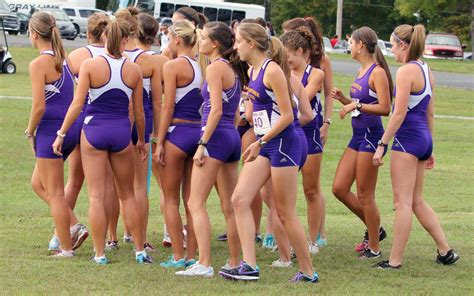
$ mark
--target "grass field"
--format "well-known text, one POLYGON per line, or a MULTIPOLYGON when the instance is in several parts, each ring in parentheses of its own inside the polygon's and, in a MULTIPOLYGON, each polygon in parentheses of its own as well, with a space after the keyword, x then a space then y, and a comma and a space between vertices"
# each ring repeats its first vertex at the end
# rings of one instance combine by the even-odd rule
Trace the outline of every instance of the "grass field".
MULTIPOLYGON (((382 271, 369 268, 373 263, 357 259, 352 247, 360 240, 365 227, 331 195, 331 185, 337 163, 350 137, 350 122, 337 119, 335 113, 328 144, 325 149, 322 178, 322 184, 327 202, 327 232, 329 246, 312 258, 321 279, 319 285, 293 285, 286 281, 298 269, 272 269, 269 265, 278 255, 259 247, 257 254, 262 276, 258 283, 243 284, 224 281, 217 276, 211 279, 185 279, 174 276, 173 271, 165 270, 157 264, 142 266, 134 264, 132 246, 121 244, 120 250, 107 254, 111 264, 98 267, 87 260, 92 254, 92 242, 89 238, 73 260, 55 260, 47 256, 47 245, 52 233, 53 225, 47 206, 32 192, 29 181, 34 164, 34 158, 23 135, 31 105, 30 100, 0 99, 0 171, 2 179, 0 187, 0 294, 166 294, 171 295, 206 294, 210 295, 253 294, 307 295, 316 293, 327 295, 367 294, 410 295, 474 295, 472 276, 474 269, 474 245, 472 234, 474 229, 473 172, 474 160, 471 149, 474 142, 474 122, 451 119, 436 119, 435 148, 436 168, 426 173, 425 196, 438 214, 452 247, 463 257, 455 266, 444 267, 434 263, 436 248, 431 239, 416 221, 413 225, 413 230, 404 258, 404 267, 399 271, 382 271)), ((381 244, 384 258, 388 256, 392 238, 393 210, 388 158, 380 171, 377 192, 377 198, 383 225, 390 236, 381 244)), ((18 74, 11 76, 0 75, 0 95, 31 96, 26 64, 37 53, 30 49, 17 52, 19 68, 18 74)), ((438 114, 473 116, 472 108, 468 101, 474 92, 438 88, 436 110, 438 114)), ((153 245, 160 245, 163 219, 159 211, 158 188, 153 182, 150 199, 149 237, 153 245)), ((219 208, 217 196, 213 192, 208 203, 214 237, 224 231, 224 220, 219 208)), ((212 241, 213 265, 215 270, 225 263, 227 249, 224 243, 212 241)), ((87 222, 87 195, 84 189, 79 198, 76 212, 81 221, 87 222)), ((298 212, 302 220, 306 222, 306 208, 301 186, 299 190, 298 212)), ((351 77, 335 76, 335 85, 346 90, 351 82, 351 77)), ((163 260, 171 253, 160 246, 158 252, 152 255, 157 262, 163 260)))
MULTIPOLYGON (((455 73, 472 74, 474 73, 474 62, 467 60, 460 61, 456 60, 442 60, 428 59, 427 61, 429 64, 431 69, 435 71, 451 72, 455 73)), ((351 54, 333 53, 330 54, 331 59, 338 59, 351 60, 351 54)), ((393 57, 385 57, 387 62, 391 66, 400 66, 393 57)))

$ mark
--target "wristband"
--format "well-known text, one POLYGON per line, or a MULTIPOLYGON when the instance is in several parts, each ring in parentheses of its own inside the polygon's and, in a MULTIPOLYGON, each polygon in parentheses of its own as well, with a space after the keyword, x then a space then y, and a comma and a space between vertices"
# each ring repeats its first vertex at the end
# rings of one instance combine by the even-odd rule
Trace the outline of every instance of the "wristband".
POLYGON ((207 143, 205 142, 201 139, 200 139, 197 144, 205 147, 207 146, 207 143))
POLYGON ((383 143, 383 141, 381 140, 378 141, 378 146, 385 147, 389 146, 388 145, 388 144, 383 143))
POLYGON ((268 143, 262 139, 264 138, 259 138, 258 141, 260 147, 263 147, 268 143))
POLYGON ((329 118, 325 120, 324 119, 323 124, 326 123, 329 125, 331 125, 331 119, 329 118))
POLYGON ((58 135, 56 136, 60 136, 59 137, 64 139, 66 136, 65 132, 63 135, 60 130, 57 130, 56 134, 58 135))
POLYGON ((28 132, 28 130, 27 128, 24 132, 25 137, 28 139, 32 138, 34 135, 33 134, 28 132))
POLYGON ((157 144, 158 142, 158 138, 152 137, 151 139, 150 137, 150 142, 154 144, 157 144))

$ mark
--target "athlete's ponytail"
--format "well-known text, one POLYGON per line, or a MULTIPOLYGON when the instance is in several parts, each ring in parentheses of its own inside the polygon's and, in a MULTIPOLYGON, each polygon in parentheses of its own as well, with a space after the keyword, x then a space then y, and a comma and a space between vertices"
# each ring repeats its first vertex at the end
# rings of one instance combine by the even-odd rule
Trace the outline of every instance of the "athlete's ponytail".
POLYGON ((57 27, 55 17, 46 12, 41 12, 41 11, 33 14, 29 22, 29 29, 34 32, 38 34, 40 38, 51 42, 51 46, 54 53, 53 61, 54 61, 55 68, 57 71, 62 73, 62 66, 66 56, 62 42, 60 33, 57 27))
POLYGON ((140 43, 147 45, 153 45, 155 42, 156 36, 159 30, 159 25, 155 18, 147 13, 138 13, 138 19, 139 29, 138 38, 140 43))
POLYGON ((203 29, 204 25, 208 23, 209 21, 207 17, 202 13, 198 13, 199 22, 198 27, 202 29, 203 29))
POLYGON ((280 39, 285 47, 293 51, 297 51, 300 47, 303 51, 303 53, 309 54, 310 59, 319 56, 321 53, 321 49, 314 36, 307 27, 301 26, 294 30, 288 31, 281 36, 280 39))
POLYGON ((247 72, 248 68, 248 64, 240 60, 237 51, 233 48, 235 37, 232 31, 228 25, 222 22, 216 22, 208 22, 204 27, 208 33, 208 37, 212 40, 218 42, 218 49, 220 53, 225 59, 229 61, 241 81, 242 85, 247 85, 249 80, 247 72))
POLYGON ((87 24, 87 31, 92 40, 91 39, 92 43, 98 43, 104 41, 102 40, 102 36, 106 28, 109 23, 109 19, 106 15, 102 13, 97 12, 89 16, 87 24))
POLYGON ((135 38, 137 36, 139 28, 138 25, 138 19, 137 17, 139 13, 140 12, 138 8, 134 7, 127 7, 129 8, 124 8, 117 11, 114 17, 118 20, 122 20, 128 23, 128 24, 130 28, 130 36, 134 37, 135 38))
POLYGON ((269 57, 278 64, 283 71, 287 82, 288 89, 288 93, 293 107, 295 107, 293 100, 291 100, 293 93, 291 86, 290 80, 291 74, 291 70, 288 63, 287 53, 282 43, 278 38, 274 37, 270 37, 270 48, 268 52, 269 57))
POLYGON ((369 27, 361 27, 353 32, 351 36, 352 39, 357 42, 361 42, 366 48, 369 54, 373 54, 377 62, 384 70, 387 76, 389 83, 390 97, 392 101, 393 94, 393 83, 391 74, 388 66, 381 50, 377 45, 378 37, 374 30, 369 27))
POLYGON ((106 30, 107 41, 106 42, 106 47, 109 54, 116 58, 122 58, 121 44, 122 40, 130 36, 130 28, 128 23, 119 19, 114 19, 109 25, 106 30))
POLYGON ((391 36, 398 42, 404 42, 408 47, 408 54, 407 58, 405 62, 417 60, 422 57, 424 51, 425 41, 425 29, 423 25, 417 25, 413 26, 405 24, 396 27, 391 36))

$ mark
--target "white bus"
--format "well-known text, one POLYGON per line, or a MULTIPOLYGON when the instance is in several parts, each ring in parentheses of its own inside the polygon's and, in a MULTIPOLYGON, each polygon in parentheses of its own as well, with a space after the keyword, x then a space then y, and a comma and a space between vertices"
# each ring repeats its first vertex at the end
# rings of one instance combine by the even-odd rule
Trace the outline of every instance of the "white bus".
POLYGON ((53 8, 59 8, 63 6, 77 7, 94 8, 96 7, 96 0, 54 0, 50 1, 40 0, 6 0, 11 11, 15 11, 22 12, 28 14, 32 9, 53 8))
MULTIPOLYGON (((174 11, 182 7, 191 7, 198 12, 202 13, 211 21, 221 21, 230 24, 231 21, 235 19, 240 21, 245 18, 256 18, 258 17, 265 18, 265 8, 259 5, 212 1, 208 0, 201 1, 195 0, 154 0, 154 17, 156 18, 171 17, 174 11)), ((136 5, 145 10, 151 7, 151 0, 137 0, 136 5)))

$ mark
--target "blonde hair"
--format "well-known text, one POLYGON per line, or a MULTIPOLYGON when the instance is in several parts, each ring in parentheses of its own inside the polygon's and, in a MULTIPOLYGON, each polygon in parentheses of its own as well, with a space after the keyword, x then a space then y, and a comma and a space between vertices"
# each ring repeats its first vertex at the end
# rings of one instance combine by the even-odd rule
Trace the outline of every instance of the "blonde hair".
POLYGON ((131 33, 129 23, 122 19, 116 19, 111 21, 107 27, 105 33, 107 37, 106 47, 109 54, 110 54, 115 58, 122 58, 122 53, 120 49, 121 43, 123 39, 129 37, 131 33))
POLYGON ((134 37, 135 38, 138 34, 139 28, 137 15, 140 13, 139 9, 135 7, 127 7, 129 8, 124 8, 117 11, 115 15, 115 19, 122 20, 129 23, 128 24, 130 29, 130 36, 134 37))
POLYGON ((102 40, 102 35, 104 32, 106 28, 109 23, 109 19, 106 15, 102 13, 97 12, 89 16, 87 24, 87 30, 91 36, 95 40, 92 40, 94 43, 103 41, 102 40))
MULTIPOLYGON (((291 70, 288 63, 288 59, 286 50, 282 42, 278 38, 274 37, 270 37, 270 48, 268 52, 268 56, 279 65, 283 72, 287 81, 289 97, 291 98, 293 94, 290 81, 291 74, 291 70)), ((293 100, 291 100, 292 106, 295 107, 293 100)))
POLYGON ((413 26, 405 24, 396 27, 391 36, 398 42, 405 42, 408 46, 408 54, 407 58, 405 62, 416 60, 422 57, 424 51, 425 43, 425 29, 423 25, 417 25, 413 26))
POLYGON ((169 32, 175 36, 182 38, 183 44, 187 47, 192 47, 192 53, 197 57, 202 73, 203 77, 205 76, 206 68, 209 63, 205 56, 199 52, 199 41, 201 40, 202 30, 198 28, 191 22, 187 20, 178 21, 173 23, 173 25, 169 28, 169 32))
POLYGON ((35 32, 43 39, 51 42, 52 49, 54 53, 53 62, 54 60, 55 68, 58 72, 62 73, 63 68, 62 67, 64 61, 66 57, 59 30, 56 25, 56 21, 54 17, 50 13, 40 11, 33 14, 29 22, 29 26, 30 30, 35 32))

